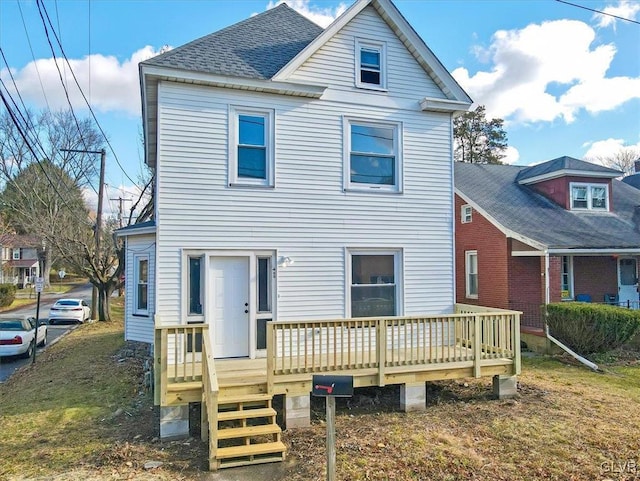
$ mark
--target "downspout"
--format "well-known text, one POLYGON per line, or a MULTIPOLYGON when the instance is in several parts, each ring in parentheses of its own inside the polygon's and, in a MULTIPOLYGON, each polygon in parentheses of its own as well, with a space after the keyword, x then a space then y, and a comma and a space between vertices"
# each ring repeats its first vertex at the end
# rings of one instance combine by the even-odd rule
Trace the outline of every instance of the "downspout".
MULTIPOLYGON (((595 371, 598 371, 598 366, 594 363, 576 353, 567 346, 552 336, 551 336, 546 316, 545 317, 545 332, 547 339, 548 339, 574 358, 586 366, 595 371)), ((549 279, 550 263, 548 250, 545 250, 545 273, 544 271, 545 279, 545 305, 550 304, 550 283, 549 279)))

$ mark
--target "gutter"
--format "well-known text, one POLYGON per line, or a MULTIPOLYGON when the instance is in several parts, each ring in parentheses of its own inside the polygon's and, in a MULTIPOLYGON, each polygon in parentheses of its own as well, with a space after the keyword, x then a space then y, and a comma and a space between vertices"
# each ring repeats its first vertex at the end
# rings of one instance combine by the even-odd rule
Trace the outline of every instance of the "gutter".
MULTIPOLYGON (((576 353, 557 339, 551 336, 548 324, 545 316, 545 332, 546 338, 555 344, 567 353, 584 365, 595 371, 599 370, 598 366, 594 363, 576 353)), ((550 300, 550 292, 549 287, 550 283, 549 278, 549 268, 550 264, 549 259, 549 251, 545 250, 544 254, 545 262, 545 304, 549 304, 550 300)))

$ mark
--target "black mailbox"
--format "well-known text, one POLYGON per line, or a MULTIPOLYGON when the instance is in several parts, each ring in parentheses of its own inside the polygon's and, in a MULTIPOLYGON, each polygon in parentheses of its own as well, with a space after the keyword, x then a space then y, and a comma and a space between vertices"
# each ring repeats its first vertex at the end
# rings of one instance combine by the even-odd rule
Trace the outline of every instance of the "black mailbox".
POLYGON ((330 397, 351 397, 353 394, 353 376, 327 375, 313 375, 312 380, 312 396, 330 397))

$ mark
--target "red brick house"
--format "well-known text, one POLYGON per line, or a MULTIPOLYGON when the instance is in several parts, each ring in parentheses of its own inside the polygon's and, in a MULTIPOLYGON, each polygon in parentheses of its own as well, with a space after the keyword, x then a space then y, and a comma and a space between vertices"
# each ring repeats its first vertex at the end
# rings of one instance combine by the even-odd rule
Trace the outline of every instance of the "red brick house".
POLYGON ((615 303, 633 308, 639 308, 638 281, 638 257, 640 253, 640 190, 615 179, 622 172, 569 157, 563 157, 532 166, 486 165, 455 163, 456 294, 457 302, 521 310, 523 331, 541 334, 544 326, 539 307, 550 302, 580 300, 615 303))

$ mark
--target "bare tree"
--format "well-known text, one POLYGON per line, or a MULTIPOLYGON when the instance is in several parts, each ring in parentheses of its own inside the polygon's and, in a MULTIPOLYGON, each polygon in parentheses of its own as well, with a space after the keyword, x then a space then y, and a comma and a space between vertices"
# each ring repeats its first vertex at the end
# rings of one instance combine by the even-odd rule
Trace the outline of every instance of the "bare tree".
POLYGON ((635 166, 634 168, 635 161, 640 161, 640 148, 639 148, 629 146, 620 148, 618 151, 610 155, 604 156, 593 156, 588 159, 606 166, 622 171, 625 176, 630 175, 635 173, 635 166))

